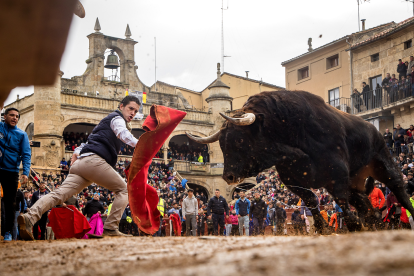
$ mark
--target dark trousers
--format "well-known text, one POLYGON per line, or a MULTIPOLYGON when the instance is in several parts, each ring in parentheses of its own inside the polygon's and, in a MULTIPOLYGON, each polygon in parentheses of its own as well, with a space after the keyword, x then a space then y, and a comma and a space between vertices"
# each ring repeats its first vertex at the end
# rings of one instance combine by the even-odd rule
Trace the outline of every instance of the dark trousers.
POLYGON ((203 222, 202 220, 202 222, 197 224, 197 235, 200 236, 204 236, 205 230, 205 226, 203 222))
POLYGON ((208 228, 208 235, 210 235, 214 233, 214 229, 212 228, 208 228))
POLYGON ((128 234, 128 223, 126 219, 121 219, 119 225, 119 231, 125 234, 128 234))
POLYGON ((160 237, 162 236, 162 232, 161 230, 162 228, 163 218, 164 217, 160 216, 160 225, 158 231, 152 236, 156 237, 156 236, 160 237))
POLYGON ((263 220, 265 219, 261 218, 253 218, 253 235, 257 235, 262 234, 264 235, 263 226, 263 220))
POLYGON ((38 230, 40 227, 41 235, 40 240, 45 240, 46 238, 46 228, 48 217, 48 212, 47 212, 45 213, 44 213, 39 221, 34 224, 33 229, 33 235, 35 239, 38 239, 38 230))
POLYGON ((225 223, 224 214, 220 215, 221 214, 214 214, 213 212, 212 216, 214 232, 214 235, 217 235, 218 233, 218 227, 220 224, 220 235, 223 235, 224 231, 224 227, 225 223))
POLYGON ((232 224, 231 232, 230 235, 233 236, 238 236, 239 234, 239 228, 238 224, 232 224))
POLYGON ((2 197, 3 204, 5 221, 3 222, 5 225, 2 230, 2 237, 7 232, 12 233, 15 217, 16 203, 16 197, 18 184, 18 180, 19 176, 18 172, 11 172, 4 170, 0 170, 0 179, 1 185, 3 189, 3 199, 2 197))
POLYGON ((284 233, 284 222, 280 222, 282 223, 276 223, 276 235, 283 235, 284 233))
POLYGON ((394 142, 395 153, 396 151, 396 156, 398 157, 401 152, 401 142, 397 141, 394 142))

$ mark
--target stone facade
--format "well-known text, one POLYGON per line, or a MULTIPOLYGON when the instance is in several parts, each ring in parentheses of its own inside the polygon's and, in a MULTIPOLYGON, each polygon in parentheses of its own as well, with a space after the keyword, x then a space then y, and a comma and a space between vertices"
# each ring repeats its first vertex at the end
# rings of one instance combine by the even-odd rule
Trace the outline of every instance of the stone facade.
MULTIPOLYGON (((375 77, 385 78, 387 73, 395 74, 398 79, 397 66, 398 60, 409 61, 409 57, 414 55, 414 47, 412 47, 412 43, 414 36, 414 19, 411 18, 397 24, 393 23, 392 27, 377 35, 378 37, 362 39, 354 44, 351 49, 354 86, 358 91, 362 91, 362 82, 366 82, 372 88, 371 79, 375 77), (377 53, 379 57, 376 59, 371 58, 377 53), (407 47, 410 43, 405 42, 411 42, 411 47, 407 47)), ((357 114, 377 126, 380 132, 384 132, 386 128, 391 130, 397 124, 401 124, 401 128, 407 128, 414 123, 414 97, 409 97, 390 103, 388 96, 384 91, 383 100, 385 102, 381 107, 365 111, 357 114)))
MULTIPOLYGON (((20 109, 21 116, 18 127, 29 132, 33 129, 33 140, 41 142, 41 147, 32 149, 32 166, 37 172, 57 173, 60 161, 64 156, 68 160, 73 152, 65 152, 64 146, 63 133, 66 127, 73 124, 84 123, 96 125, 106 116, 117 108, 126 91, 141 91, 147 93, 147 101, 143 105, 144 120, 148 115, 152 104, 163 105, 186 111, 187 115, 166 141, 162 148, 166 158, 169 142, 175 135, 184 135, 188 132, 201 137, 205 137, 214 133, 220 128, 224 120, 218 112, 229 113, 232 109, 232 93, 237 95, 236 90, 230 94, 231 88, 221 81, 221 77, 227 75, 226 82, 237 82, 237 90, 241 87, 251 87, 252 83, 255 88, 249 91, 242 89, 243 93, 260 93, 261 86, 276 89, 283 88, 232 75, 218 73, 217 79, 202 92, 198 92, 164 83, 159 81, 150 87, 142 83, 137 74, 134 58, 134 46, 138 42, 131 40, 129 29, 125 39, 107 36, 101 33, 99 24, 94 27, 96 32, 88 35, 89 43, 89 56, 86 62, 86 71, 80 76, 75 76, 70 79, 62 78, 64 73, 60 72, 53 86, 36 86, 33 95, 20 99, 9 105, 20 109), (120 70, 120 81, 111 81, 104 77, 105 53, 108 49, 114 50, 119 58, 120 70)), ((189 182, 206 188, 211 197, 216 189, 220 189, 223 195, 230 199, 234 186, 229 186, 222 178, 222 165, 211 168, 210 164, 223 163, 223 156, 218 142, 209 145, 210 163, 206 165, 204 170, 188 170, 188 164, 177 164, 177 169, 183 177, 187 178, 189 182)), ((142 129, 143 120, 133 120, 132 125, 133 129, 142 129)))

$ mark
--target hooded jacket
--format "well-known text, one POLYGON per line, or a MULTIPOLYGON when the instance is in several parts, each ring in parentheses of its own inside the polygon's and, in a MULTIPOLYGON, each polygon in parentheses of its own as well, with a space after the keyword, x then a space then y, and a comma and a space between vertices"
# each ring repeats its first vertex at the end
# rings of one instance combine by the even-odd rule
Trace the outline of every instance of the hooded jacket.
POLYGON ((10 126, 4 122, 0 122, 0 169, 12 172, 19 172, 20 164, 22 161, 23 165, 23 175, 29 176, 31 157, 31 151, 27 134, 23 131, 15 126, 10 126))

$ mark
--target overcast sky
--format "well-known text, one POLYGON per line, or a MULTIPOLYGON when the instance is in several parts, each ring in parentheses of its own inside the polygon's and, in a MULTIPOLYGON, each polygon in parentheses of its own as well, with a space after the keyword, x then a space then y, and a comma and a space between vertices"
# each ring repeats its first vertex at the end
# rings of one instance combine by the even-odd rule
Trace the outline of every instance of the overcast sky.
MULTIPOLYGON (((67 45, 61 63, 61 68, 65 78, 82 75, 86 68, 85 61, 88 57, 88 40, 86 36, 94 31, 95 19, 99 17, 101 32, 106 35, 123 38, 127 24, 129 23, 133 39, 139 42, 135 46, 135 61, 138 66, 138 75, 145 84, 151 86, 154 82, 154 37, 157 37, 157 79, 170 84, 198 91, 202 90, 216 77, 216 63, 221 61, 221 0, 81 0, 86 10, 86 17, 82 19, 74 16, 67 45)), ((356 0, 288 0, 284 1, 264 0, 225 0, 224 23, 224 31, 225 55, 232 56, 225 59, 225 72, 245 76, 245 71, 250 71, 249 77, 285 87, 284 69, 280 63, 306 52, 308 47, 307 42, 309 37, 313 37, 313 49, 358 30, 358 8, 356 0)), ((402 0, 373 0, 360 5, 360 19, 366 19, 367 29, 391 21, 399 22, 413 16, 413 3, 402 0)), ((14 89, 5 104, 11 103, 19 93, 20 98, 33 93, 33 87, 14 89)))

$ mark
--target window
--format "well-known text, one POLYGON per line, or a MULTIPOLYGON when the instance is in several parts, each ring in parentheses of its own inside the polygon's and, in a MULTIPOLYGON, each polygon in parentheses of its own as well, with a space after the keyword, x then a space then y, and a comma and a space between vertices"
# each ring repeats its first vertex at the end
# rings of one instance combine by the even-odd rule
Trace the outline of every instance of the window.
POLYGON ((329 95, 329 103, 331 106, 338 107, 340 105, 339 88, 335 88, 333 89, 328 91, 329 95))
POLYGON ((407 40, 409 41, 404 42, 404 49, 407 49, 412 47, 412 40, 407 40))
POLYGON ((333 67, 337 67, 339 64, 339 55, 338 54, 331 57, 327 58, 326 62, 327 68, 326 66, 327 70, 333 68, 333 67))
POLYGON ((298 72, 298 80, 301 80, 309 77, 309 67, 304 67, 306 68, 299 69, 298 72))
POLYGON ((377 88, 377 86, 381 87, 382 79, 382 75, 378 75, 380 76, 377 76, 370 78, 370 90, 373 90, 377 88))
POLYGON ((371 62, 374 62, 379 60, 379 53, 378 53, 371 55, 371 62))

